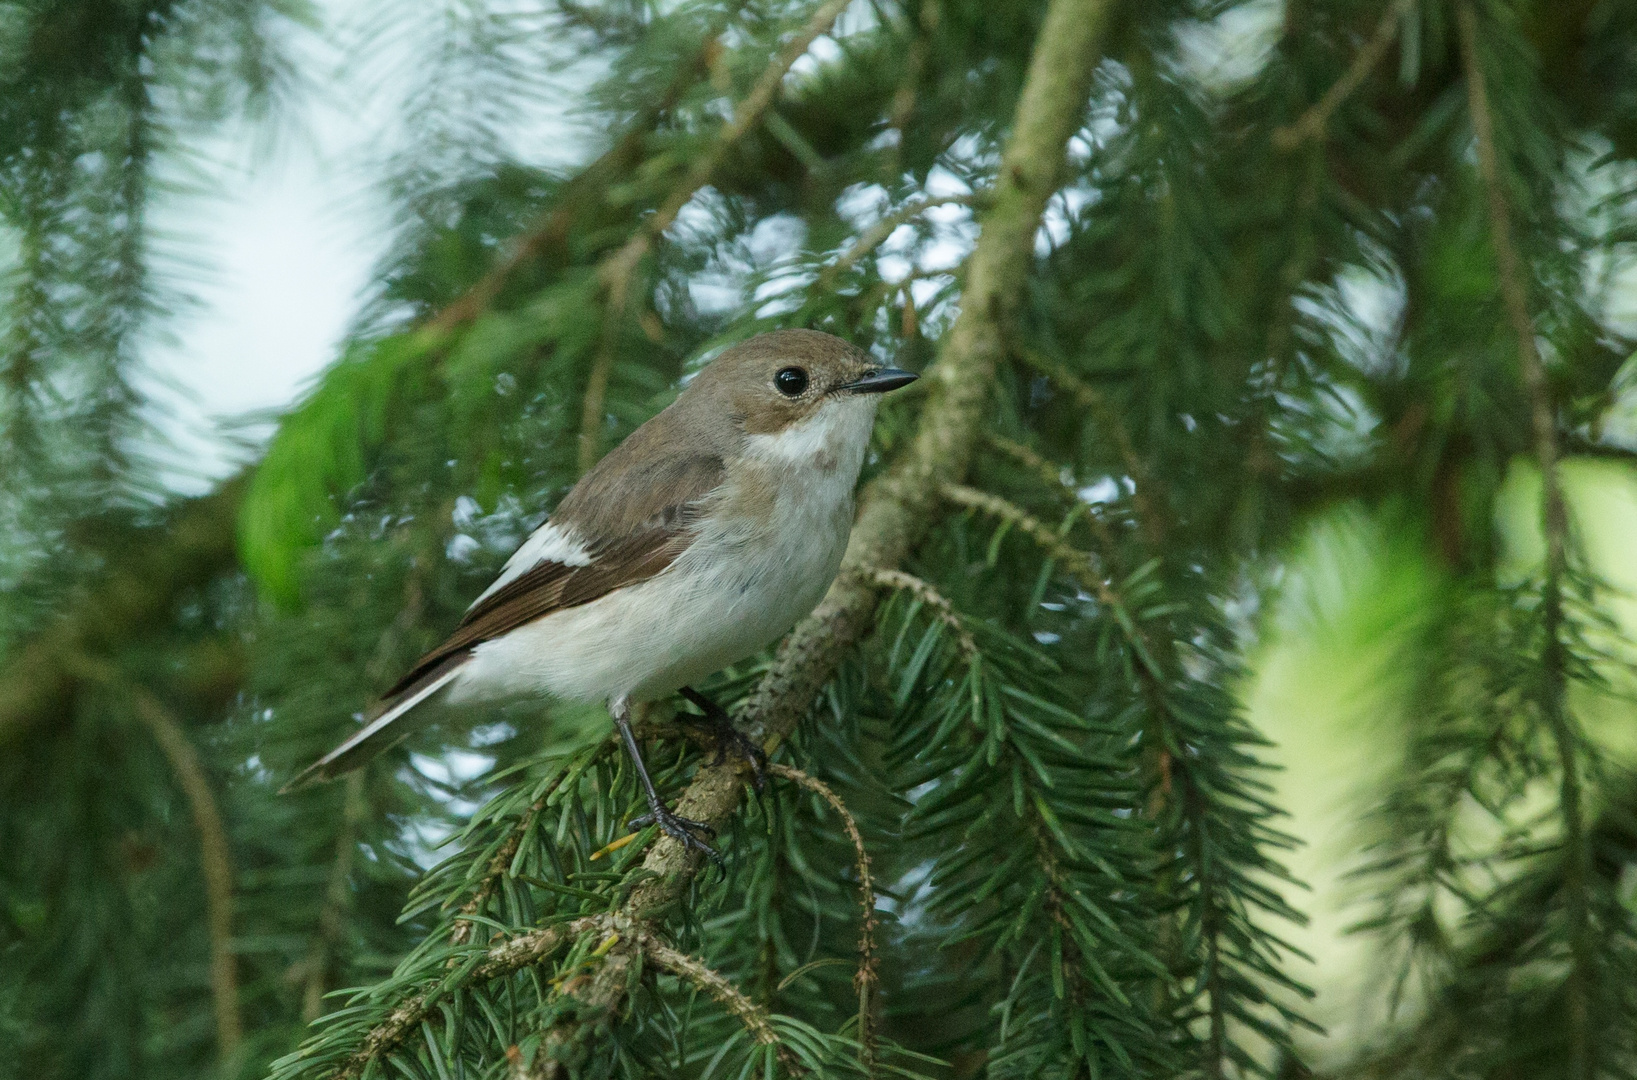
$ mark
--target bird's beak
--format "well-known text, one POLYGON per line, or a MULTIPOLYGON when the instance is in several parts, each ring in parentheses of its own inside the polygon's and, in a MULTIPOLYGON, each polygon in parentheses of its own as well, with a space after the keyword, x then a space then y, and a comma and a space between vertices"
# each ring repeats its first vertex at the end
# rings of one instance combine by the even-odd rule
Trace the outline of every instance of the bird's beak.
POLYGON ((838 391, 870 394, 883 393, 906 386, 918 378, 918 374, 891 367, 875 370, 856 380, 836 387, 838 391))

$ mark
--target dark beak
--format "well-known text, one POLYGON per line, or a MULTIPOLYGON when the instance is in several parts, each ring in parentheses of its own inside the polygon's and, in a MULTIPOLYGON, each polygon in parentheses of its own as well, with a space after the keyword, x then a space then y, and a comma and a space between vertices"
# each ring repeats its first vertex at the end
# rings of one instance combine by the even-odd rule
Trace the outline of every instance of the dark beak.
POLYGON ((876 370, 855 381, 836 387, 837 390, 855 393, 883 393, 906 386, 918 378, 918 374, 895 368, 889 367, 876 370))

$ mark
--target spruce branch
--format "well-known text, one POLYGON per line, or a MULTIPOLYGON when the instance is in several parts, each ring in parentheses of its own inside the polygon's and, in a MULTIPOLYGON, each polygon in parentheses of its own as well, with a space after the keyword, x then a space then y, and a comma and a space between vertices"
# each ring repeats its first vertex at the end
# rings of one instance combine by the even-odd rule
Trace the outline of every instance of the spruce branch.
POLYGON ((816 291, 827 292, 833 289, 840 276, 887 240, 901 226, 910 222, 928 210, 945 205, 982 206, 984 199, 984 192, 924 198, 907 203, 876 221, 840 256, 822 270, 814 284, 816 291))
MULTIPOLYGON (((1099 55, 1098 42, 1110 5, 1104 0, 1052 0, 1035 46, 988 212, 971 257, 961 311, 928 378, 934 387, 907 450, 865 490, 840 575, 816 610, 783 640, 772 665, 740 708, 739 717, 751 730, 760 730, 769 749, 788 736, 847 652, 870 631, 877 600, 876 590, 858 576, 863 567, 896 568, 929 528, 942 484, 963 478, 979 438, 994 372, 1004 353, 1002 326, 1018 305, 1034 258, 1034 238, 1046 203, 1061 178, 1068 141, 1080 127, 1099 55)), ((642 869, 649 876, 632 891, 620 914, 635 923, 655 918, 683 898, 699 866, 699 856, 669 837, 659 837, 645 857, 642 869)), ((677 814, 720 828, 738 807, 743 787, 738 765, 701 766, 673 809, 677 814)), ((577 1031, 553 1032, 553 1040, 575 1040, 577 1031)))
MULTIPOLYGON (((474 924, 470 916, 480 913, 499 888, 502 878, 508 874, 524 837, 532 830, 536 821, 563 782, 574 770, 565 767, 548 784, 545 789, 520 818, 489 862, 476 891, 462 906, 450 939, 452 946, 464 945, 470 938, 474 924)), ((591 765, 617 751, 621 745, 617 736, 611 736, 603 740, 594 753, 591 765)))
POLYGON ((1520 374, 1529 399, 1536 458, 1541 471, 1546 553, 1541 601, 1543 634, 1541 708, 1555 746, 1560 772, 1560 811, 1565 849, 1564 894, 1572 963, 1565 985, 1570 1076, 1590 1080, 1595 1074, 1590 1002, 1596 959, 1589 912, 1591 860, 1582 805, 1578 741, 1567 703, 1568 661, 1563 593, 1566 582, 1568 518, 1557 469, 1558 451, 1555 411, 1529 308, 1524 266, 1513 241, 1511 216, 1495 144, 1494 125, 1479 48, 1477 17, 1470 0, 1462 0, 1456 11, 1468 100, 1504 305, 1516 339, 1520 374))
POLYGON ((711 59, 720 48, 720 28, 709 34, 691 59, 679 69, 660 99, 647 108, 626 129, 614 145, 566 182, 554 205, 512 243, 509 251, 482 277, 426 323, 427 330, 445 333, 471 321, 488 309, 511 276, 529 262, 565 248, 571 228, 589 206, 603 201, 607 189, 639 164, 648 137, 681 100, 685 93, 707 73, 711 59))
POLYGON ((185 797, 199 835, 201 871, 204 879, 210 958, 210 981, 218 1051, 224 1073, 230 1073, 244 1037, 239 1001, 237 963, 233 948, 233 881, 232 854, 224 818, 198 753, 180 722, 164 704, 142 686, 125 681, 107 662, 80 657, 73 663, 83 677, 126 697, 138 720, 146 727, 168 762, 185 797))
MULTIPOLYGON (((1064 467, 1052 461, 1026 445, 990 431, 985 437, 989 445, 1011 459, 1038 478, 1047 489, 1077 508, 1084 508, 1088 506, 1072 483, 1064 480, 1064 467)), ((1093 510, 1084 515, 1102 549, 1105 560, 1111 568, 1117 565, 1115 539, 1102 515, 1093 510)))
POLYGON ((931 611, 938 620, 951 630, 963 660, 969 664, 975 662, 981 654, 977 643, 950 601, 928 582, 904 571, 869 568, 864 573, 867 581, 884 589, 907 592, 931 611))
POLYGON ((1146 543, 1155 550, 1163 549, 1166 533, 1166 499, 1163 488, 1135 447, 1120 412, 1104 393, 1061 363, 1046 356, 1037 349, 1017 346, 1013 351, 1017 357, 1069 393, 1090 413, 1119 458, 1134 486, 1133 503, 1146 543))
POLYGON ((330 1074, 331 1080, 359 1080, 372 1062, 382 1058, 409 1038, 432 1013, 438 1003, 448 991, 503 977, 547 961, 571 940, 584 935, 613 933, 609 919, 588 917, 562 925, 547 927, 515 936, 490 946, 479 963, 454 985, 436 985, 402 1003, 365 1034, 358 1049, 330 1074))
POLYGON ((1399 26, 1415 5, 1416 0, 1393 0, 1383 12, 1371 36, 1344 73, 1315 104, 1311 106, 1292 124, 1275 129, 1272 136, 1273 144, 1280 150, 1293 150, 1307 140, 1322 141, 1328 121, 1335 111, 1358 87, 1384 56, 1398 32, 1399 26))
POLYGON ((735 1016, 759 1045, 777 1048, 779 1060, 791 1075, 800 1076, 806 1073, 796 1058, 782 1044, 767 1012, 741 992, 726 978, 699 960, 669 946, 651 932, 643 932, 638 941, 644 960, 695 985, 735 1016))
POLYGON ((631 280, 639 264, 689 201, 711 181, 732 150, 765 119, 789 70, 819 36, 827 33, 852 0, 824 0, 795 35, 775 56, 706 150, 691 165, 681 182, 628 241, 599 264, 598 275, 604 294, 604 327, 602 342, 588 376, 583 401, 579 443, 580 472, 588 471, 599 457, 607 384, 612 370, 619 325, 625 315, 631 280))
POLYGON ((861 913, 859 946, 860 960, 854 981, 859 996, 858 1019, 858 1039, 860 1046, 860 1062, 866 1075, 873 1075, 877 1051, 872 999, 879 980, 875 932, 878 924, 869 857, 856 821, 841 799, 828 785, 797 768, 777 763, 769 764, 769 771, 814 792, 838 814, 854 847, 858 873, 861 913))

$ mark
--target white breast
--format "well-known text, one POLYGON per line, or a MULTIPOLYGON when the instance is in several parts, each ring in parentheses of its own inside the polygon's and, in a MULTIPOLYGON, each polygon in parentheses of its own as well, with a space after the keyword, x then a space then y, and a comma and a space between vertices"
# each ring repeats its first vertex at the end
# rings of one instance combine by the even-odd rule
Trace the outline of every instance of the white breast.
POLYGON ((635 702, 660 697, 765 648, 816 606, 838 570, 852 524, 854 488, 868 440, 876 399, 873 395, 833 402, 807 421, 775 435, 750 436, 749 453, 731 464, 719 508, 707 517, 695 542, 664 572, 645 582, 623 588, 588 604, 554 613, 477 647, 452 688, 452 699, 544 692, 568 700, 604 700, 626 694, 635 702))

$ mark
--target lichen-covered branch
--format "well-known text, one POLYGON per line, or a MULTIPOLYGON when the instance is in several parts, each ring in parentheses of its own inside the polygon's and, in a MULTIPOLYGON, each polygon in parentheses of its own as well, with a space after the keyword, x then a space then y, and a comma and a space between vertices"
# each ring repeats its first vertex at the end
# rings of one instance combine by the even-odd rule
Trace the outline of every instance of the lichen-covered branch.
POLYGON ((872 568, 866 572, 866 579, 881 588, 907 592, 932 612, 939 622, 946 626, 955 637, 956 646, 965 662, 972 663, 980 656, 977 643, 949 600, 927 581, 903 571, 872 568))
MULTIPOLYGON (((781 1042, 767 1012, 746 996, 724 977, 697 959, 671 947, 650 932, 644 932, 639 940, 640 949, 646 961, 697 986, 725 1008, 741 1022, 754 1040, 762 1046, 780 1047, 781 1042)), ((792 1055, 781 1047, 778 1057, 792 1075, 801 1075, 805 1072, 792 1055)))

